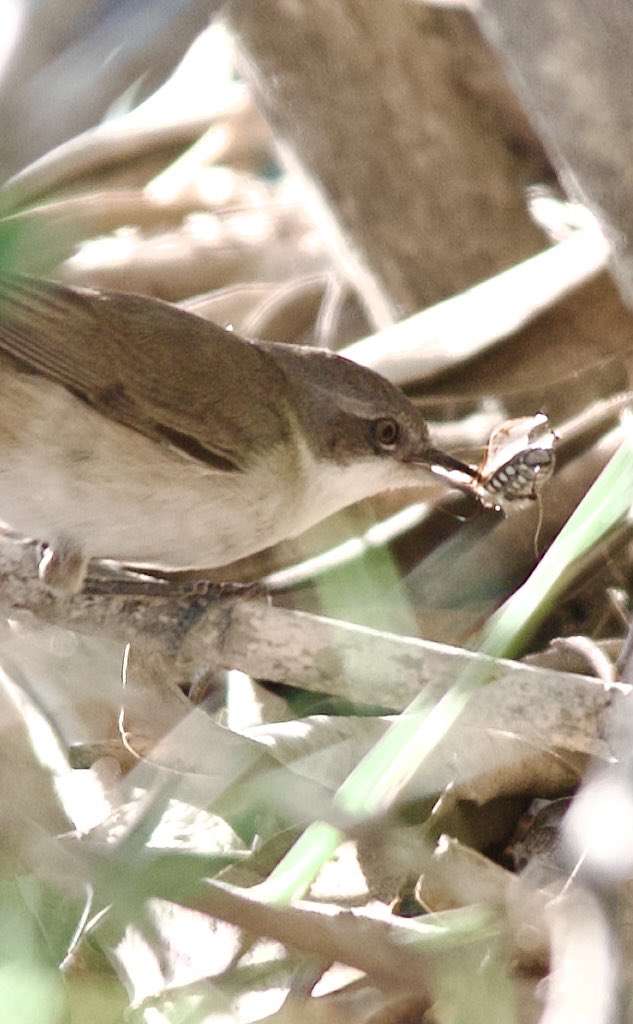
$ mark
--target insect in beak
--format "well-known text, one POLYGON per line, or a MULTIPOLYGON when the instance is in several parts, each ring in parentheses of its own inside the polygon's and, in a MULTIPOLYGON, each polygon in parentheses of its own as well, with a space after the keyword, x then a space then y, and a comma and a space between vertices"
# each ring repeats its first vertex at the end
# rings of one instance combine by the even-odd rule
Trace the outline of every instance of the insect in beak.
POLYGON ((536 500, 555 469, 555 447, 558 437, 549 425, 548 417, 539 413, 533 416, 507 420, 492 432, 483 461, 476 471, 474 490, 483 505, 507 512, 506 503, 518 502, 515 508, 521 508, 525 502, 536 500))

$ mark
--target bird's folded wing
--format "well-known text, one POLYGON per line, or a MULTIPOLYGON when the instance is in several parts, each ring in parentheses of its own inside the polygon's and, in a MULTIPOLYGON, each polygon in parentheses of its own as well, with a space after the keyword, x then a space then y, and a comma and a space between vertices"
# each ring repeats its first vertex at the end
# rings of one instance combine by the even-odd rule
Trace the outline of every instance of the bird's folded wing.
POLYGON ((277 435, 282 413, 278 396, 280 371, 264 350, 209 322, 163 302, 136 295, 68 287, 28 277, 0 274, 0 353, 11 358, 23 371, 40 373, 111 418, 154 439, 164 441, 215 470, 232 471, 243 469, 249 460, 245 453, 257 454, 264 438, 277 435))

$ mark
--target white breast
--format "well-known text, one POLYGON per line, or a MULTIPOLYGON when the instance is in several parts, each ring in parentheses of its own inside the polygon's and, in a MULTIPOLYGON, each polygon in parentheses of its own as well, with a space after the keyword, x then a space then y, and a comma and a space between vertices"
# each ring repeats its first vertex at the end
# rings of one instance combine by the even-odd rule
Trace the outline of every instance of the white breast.
MULTIPOLYGON (((264 547, 272 524, 261 513, 260 481, 253 479, 247 493, 243 474, 216 472, 125 427, 112 423, 58 386, 37 378, 10 374, 0 378, 0 519, 20 534, 52 543, 64 535, 81 546, 87 556, 110 558, 140 565, 171 567, 217 566, 264 547)), ((282 504, 280 497, 273 500, 272 516, 276 519, 282 504)))
POLYGON ((87 557, 116 559, 133 565, 172 568, 221 566, 299 533, 346 505, 387 488, 415 482, 391 460, 377 460, 344 468, 317 463, 305 445, 296 452, 292 471, 288 472, 287 452, 275 449, 259 464, 256 473, 217 472, 156 443, 130 429, 111 422, 56 385, 35 376, 6 373, 0 379, 0 519, 19 534, 51 543, 63 536, 80 545, 87 557))

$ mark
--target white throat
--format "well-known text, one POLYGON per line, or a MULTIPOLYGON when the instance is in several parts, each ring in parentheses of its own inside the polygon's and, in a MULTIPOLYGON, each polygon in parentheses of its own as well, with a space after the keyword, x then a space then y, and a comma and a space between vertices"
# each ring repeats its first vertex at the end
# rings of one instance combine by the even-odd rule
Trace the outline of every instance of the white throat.
POLYGON ((296 536, 336 512, 357 502, 385 491, 409 487, 424 486, 425 474, 387 457, 381 458, 377 457, 342 465, 330 461, 317 459, 305 444, 301 452, 302 467, 301 478, 301 492, 296 495, 297 526, 292 535, 296 536))

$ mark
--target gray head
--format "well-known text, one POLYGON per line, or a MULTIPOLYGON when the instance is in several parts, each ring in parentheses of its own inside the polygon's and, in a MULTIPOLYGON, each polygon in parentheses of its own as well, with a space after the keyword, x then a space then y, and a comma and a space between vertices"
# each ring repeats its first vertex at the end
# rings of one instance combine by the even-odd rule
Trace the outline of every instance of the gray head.
POLYGON ((284 374, 291 379, 297 402, 296 412, 315 457, 320 460, 330 460, 342 466, 383 458, 407 471, 407 483, 412 483, 411 472, 416 467, 443 467, 450 470, 468 471, 467 466, 432 446, 427 425, 419 409, 397 388, 380 375, 345 358, 322 350, 270 343, 264 345, 284 374))

